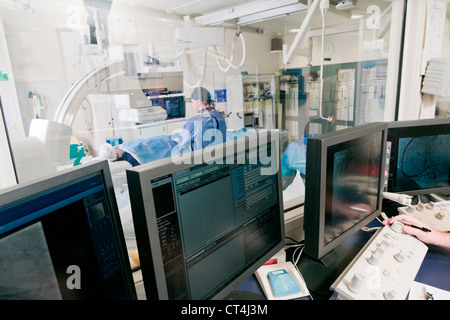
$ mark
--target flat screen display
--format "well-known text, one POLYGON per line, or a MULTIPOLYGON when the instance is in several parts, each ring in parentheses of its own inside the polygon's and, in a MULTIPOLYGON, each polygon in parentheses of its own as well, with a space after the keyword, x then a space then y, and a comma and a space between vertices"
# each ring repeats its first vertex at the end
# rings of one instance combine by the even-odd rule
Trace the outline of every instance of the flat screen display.
POLYGON ((388 186, 388 191, 392 192, 412 194, 448 193, 450 189, 450 119, 429 119, 425 120, 421 120, 402 122, 390 123, 388 140, 391 145, 388 186))
POLYGON ((450 133, 443 135, 437 135, 417 137, 408 137, 400 138, 398 147, 397 180, 395 191, 405 191, 419 189, 425 189, 447 187, 449 186, 450 172, 450 133))
POLYGON ((382 194, 386 178, 386 155, 387 123, 370 123, 309 138, 307 144, 307 157, 305 195, 305 218, 304 222, 305 240, 305 253, 315 259, 320 259, 338 247, 345 240, 381 213, 382 205, 382 194))
POLYGON ((108 167, 107 161, 95 165, 81 166, 69 172, 24 186, 19 185, 12 190, 0 195, 0 300, 10 299, 15 300, 70 300, 103 299, 126 300, 135 298, 134 284, 132 280, 127 254, 116 207, 108 186, 112 186, 105 180, 108 167))
MULTIPOLYGON (((226 152, 226 158, 218 158, 213 163, 189 164, 175 164, 169 158, 159 163, 140 166, 127 171, 127 175, 130 192, 133 217, 146 295, 151 299, 188 300, 221 299, 231 292, 240 282, 244 280, 282 248, 284 241, 284 225, 280 184, 281 179, 279 170, 270 169, 273 162, 265 160, 272 159, 278 163, 270 141, 235 154, 226 152), (252 161, 252 155, 265 148, 265 157, 252 161)), ((240 144, 246 139, 239 139, 226 145, 240 144)), ((193 158, 203 151, 199 150, 193 153, 193 158)))
POLYGON ((324 243, 327 244, 378 209, 381 159, 382 139, 382 132, 378 132, 356 139, 328 147, 327 155, 326 190, 325 221, 324 243))

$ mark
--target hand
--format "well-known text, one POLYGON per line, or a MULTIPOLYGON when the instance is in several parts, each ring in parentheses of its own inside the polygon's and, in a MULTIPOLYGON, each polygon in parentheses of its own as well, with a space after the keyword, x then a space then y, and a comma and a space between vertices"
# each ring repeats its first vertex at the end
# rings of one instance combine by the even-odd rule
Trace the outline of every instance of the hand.
POLYGON ((422 230, 406 225, 403 226, 403 232, 414 236, 421 241, 426 244, 430 244, 440 246, 449 250, 450 250, 450 233, 443 232, 435 230, 421 221, 417 218, 401 214, 383 221, 383 225, 390 225, 396 221, 402 221, 409 222, 415 225, 429 229, 431 232, 422 231, 422 230))

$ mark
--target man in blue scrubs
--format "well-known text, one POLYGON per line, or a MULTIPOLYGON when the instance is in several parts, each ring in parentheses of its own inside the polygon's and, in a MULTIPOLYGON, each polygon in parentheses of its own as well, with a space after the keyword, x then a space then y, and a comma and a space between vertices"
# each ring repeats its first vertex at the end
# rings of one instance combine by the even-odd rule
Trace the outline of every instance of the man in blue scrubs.
POLYGON ((202 87, 196 87, 191 96, 192 105, 197 113, 193 118, 188 119, 180 134, 180 139, 179 143, 180 153, 185 153, 204 148, 208 146, 223 143, 226 141, 226 123, 222 114, 214 109, 214 103, 208 90, 202 87))

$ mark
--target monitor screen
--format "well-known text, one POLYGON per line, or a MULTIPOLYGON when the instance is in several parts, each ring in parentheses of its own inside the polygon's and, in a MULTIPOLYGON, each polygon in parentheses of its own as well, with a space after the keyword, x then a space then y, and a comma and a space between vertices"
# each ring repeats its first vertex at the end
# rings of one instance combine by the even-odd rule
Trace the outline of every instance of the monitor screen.
POLYGON ((374 123, 346 129, 310 138, 307 143, 307 159, 306 170, 304 228, 305 234, 305 253, 318 260, 335 248, 350 236, 381 213, 386 147, 387 124, 374 123))
POLYGON ((107 161, 96 161, 91 163, 75 167, 51 177, 20 185, 4 190, 0 195, 0 299, 52 300, 107 299, 135 299, 136 295, 113 189, 107 161))
POLYGON ((190 153, 184 156, 185 163, 176 163, 170 158, 130 169, 127 173, 131 204, 145 291, 147 299, 194 300, 226 298, 234 289, 284 246, 284 227, 279 160, 278 143, 273 133, 266 140, 259 134, 190 153), (207 163, 204 158, 215 147, 215 154, 207 163))
POLYGON ((406 121, 389 122, 388 137, 388 141, 390 148, 388 191, 396 193, 403 193, 411 195, 438 193, 449 193, 450 189, 450 119, 433 119, 406 121))

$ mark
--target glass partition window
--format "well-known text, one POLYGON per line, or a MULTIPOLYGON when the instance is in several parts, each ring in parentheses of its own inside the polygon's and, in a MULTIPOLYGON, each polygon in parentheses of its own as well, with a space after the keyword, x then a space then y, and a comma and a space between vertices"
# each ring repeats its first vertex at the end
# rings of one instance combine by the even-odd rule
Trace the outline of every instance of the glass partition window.
MULTIPOLYGON (((278 126, 288 132, 288 144, 282 155, 283 179, 286 197, 289 202, 292 190, 303 190, 307 174, 306 155, 308 137, 319 135, 372 122, 395 120, 400 70, 402 36, 406 2, 400 1, 353 1, 351 6, 345 9, 340 5, 341 1, 330 1, 330 7, 322 20, 322 12, 316 13, 304 38, 291 62, 280 67, 279 90, 278 126)), ((278 20, 278 25, 284 29, 284 43, 288 48, 295 44, 295 37, 302 33, 301 22, 294 23, 287 18, 278 20)), ((305 17, 303 13, 298 13, 299 22, 305 17)))
MULTIPOLYGON (((319 14, 311 29, 306 35, 307 40, 294 60, 294 66, 289 65, 281 70, 280 80, 281 126, 289 130, 291 139, 302 140, 305 135, 315 135, 372 122, 394 120, 397 94, 397 84, 399 75, 400 47, 402 32, 401 28, 395 28, 391 21, 404 21, 404 2, 377 1, 365 2, 359 1, 349 10, 338 10, 339 6, 328 10, 324 19, 325 24, 321 33, 322 20, 319 14)), ((288 29, 287 32, 299 32, 298 29, 288 29)), ((286 24, 286 28, 292 28, 292 24, 286 24)), ((292 35, 286 39, 292 39, 292 35)))
MULTIPOLYGON (((97 1, 85 0, 18 0, 0 4, 0 91, 6 130, 3 141, 10 141, 17 181, 22 182, 87 162, 96 157, 105 156, 101 149, 104 144, 115 145, 160 137, 175 142, 188 119, 197 115, 191 100, 191 94, 197 85, 206 88, 233 137, 257 129, 281 129, 281 155, 286 155, 283 169, 286 174, 305 171, 305 137, 370 122, 393 120, 395 113, 404 1, 354 1, 350 8, 342 8, 337 1, 332 0, 324 19, 317 9, 310 22, 307 17, 318 1, 294 1, 282 8, 269 8, 260 4, 261 16, 251 16, 243 11, 253 1, 197 1, 188 6, 184 1, 166 2, 159 0, 136 1, 114 0, 97 1), (289 62, 285 64, 285 57, 304 23, 308 24, 303 36, 289 62), (222 18, 226 21, 212 21, 214 14, 231 7, 241 16, 222 18), (288 154, 297 147, 301 148, 293 157, 288 154), (288 9, 287 14, 275 14, 288 9)), ((124 160, 118 170, 117 191, 122 195, 127 193, 123 168, 133 165, 124 160)), ((284 181, 287 189, 291 181, 284 181)))

